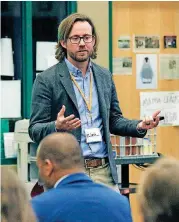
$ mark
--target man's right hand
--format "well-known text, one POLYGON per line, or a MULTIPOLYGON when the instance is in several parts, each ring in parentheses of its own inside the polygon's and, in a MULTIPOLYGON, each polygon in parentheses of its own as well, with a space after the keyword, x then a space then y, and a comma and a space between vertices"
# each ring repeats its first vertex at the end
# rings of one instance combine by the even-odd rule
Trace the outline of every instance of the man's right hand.
POLYGON ((61 111, 60 109, 60 111, 57 116, 57 120, 55 121, 55 125, 57 130, 65 130, 67 131, 75 129, 81 126, 81 120, 79 118, 75 118, 75 116, 73 114, 69 116, 65 117, 64 115, 66 108, 63 104, 61 111))

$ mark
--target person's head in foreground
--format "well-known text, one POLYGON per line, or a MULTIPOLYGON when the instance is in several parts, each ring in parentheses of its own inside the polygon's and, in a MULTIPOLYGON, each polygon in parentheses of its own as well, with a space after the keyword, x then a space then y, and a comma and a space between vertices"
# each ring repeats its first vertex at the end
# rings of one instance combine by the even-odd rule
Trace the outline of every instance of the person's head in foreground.
POLYGON ((41 142, 38 149, 37 154, 37 163, 39 170, 39 175, 44 184, 47 189, 53 188, 56 182, 61 178, 69 174, 75 173, 84 172, 84 160, 83 158, 81 149, 78 142, 75 137, 71 134, 67 133, 53 133, 44 138, 41 142))
POLYGON ((179 222, 179 160, 172 158, 164 158, 164 157, 155 162, 152 166, 147 169, 142 178, 138 190, 138 198, 140 206, 141 211, 145 222, 179 222))
POLYGON ((35 212, 39 222, 47 222, 51 221, 56 222, 64 221, 69 222, 97 222, 101 221, 110 222, 131 222, 132 220, 130 207, 127 198, 110 188, 101 184, 94 183, 89 176, 84 173, 84 161, 81 149, 77 140, 71 133, 54 133, 49 135, 42 140, 37 151, 37 164, 39 168, 39 174, 46 187, 48 190, 40 195, 38 195, 31 200, 32 206, 35 212))
POLYGON ((30 205, 27 193, 23 184, 19 179, 17 176, 16 172, 9 169, 3 167, 2 169, 1 167, 1 221, 4 222, 35 222, 36 220, 32 209, 30 205))

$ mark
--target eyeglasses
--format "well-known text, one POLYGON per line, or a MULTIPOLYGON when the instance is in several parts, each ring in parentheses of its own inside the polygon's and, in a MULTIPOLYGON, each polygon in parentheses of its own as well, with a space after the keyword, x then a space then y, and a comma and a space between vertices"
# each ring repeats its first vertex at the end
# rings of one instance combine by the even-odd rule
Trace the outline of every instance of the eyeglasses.
POLYGON ((72 44, 79 44, 81 41, 82 38, 85 43, 90 43, 94 40, 95 36, 91 35, 78 36, 76 35, 74 36, 69 37, 70 40, 72 44))

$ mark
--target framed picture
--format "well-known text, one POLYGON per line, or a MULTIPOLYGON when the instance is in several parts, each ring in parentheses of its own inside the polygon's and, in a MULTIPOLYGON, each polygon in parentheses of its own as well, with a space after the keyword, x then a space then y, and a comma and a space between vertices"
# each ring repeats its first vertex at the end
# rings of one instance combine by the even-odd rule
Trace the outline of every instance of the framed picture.
POLYGON ((126 49, 130 49, 130 36, 119 36, 118 41, 118 48, 123 49, 123 50, 126 49))
POLYGON ((158 52, 160 48, 160 37, 155 35, 134 35, 133 42, 134 40, 133 44, 134 48, 133 51, 137 53, 138 52, 158 52))
POLYGON ((116 57, 118 58, 113 58, 113 74, 126 75, 132 75, 132 57, 116 57))
POLYGON ((177 45, 176 36, 164 36, 164 48, 177 48, 177 45))
POLYGON ((160 54, 159 59, 159 67, 160 79, 179 79, 179 54, 160 54))

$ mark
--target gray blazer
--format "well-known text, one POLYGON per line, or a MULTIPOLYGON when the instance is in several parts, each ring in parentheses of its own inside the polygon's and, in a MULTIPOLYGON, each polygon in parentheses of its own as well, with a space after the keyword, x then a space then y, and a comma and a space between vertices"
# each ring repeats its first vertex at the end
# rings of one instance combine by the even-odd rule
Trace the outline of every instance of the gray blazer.
MULTIPOLYGON (((55 65, 41 73, 36 77, 33 87, 32 96, 32 106, 30 122, 29 129, 29 134, 31 138, 34 142, 38 143, 46 136, 51 133, 56 132, 55 127, 55 122, 58 113, 62 107, 62 104, 66 106, 65 117, 73 114, 80 119, 75 93, 68 69, 64 61, 55 65)), ((135 129, 139 121, 137 120, 129 120, 123 117, 122 113, 120 109, 115 87, 112 77, 111 73, 106 69, 94 63, 92 63, 94 77, 97 89, 100 110, 100 114, 103 122, 104 132, 104 140, 107 145, 110 166, 112 171, 112 175, 115 182, 117 183, 117 174, 116 165, 113 156, 112 152, 112 148, 110 140, 110 133, 122 136, 141 137, 145 136, 145 130, 143 134, 141 134, 135 129)), ((80 143, 81 137, 81 128, 77 128, 71 132, 77 139, 80 143)))

